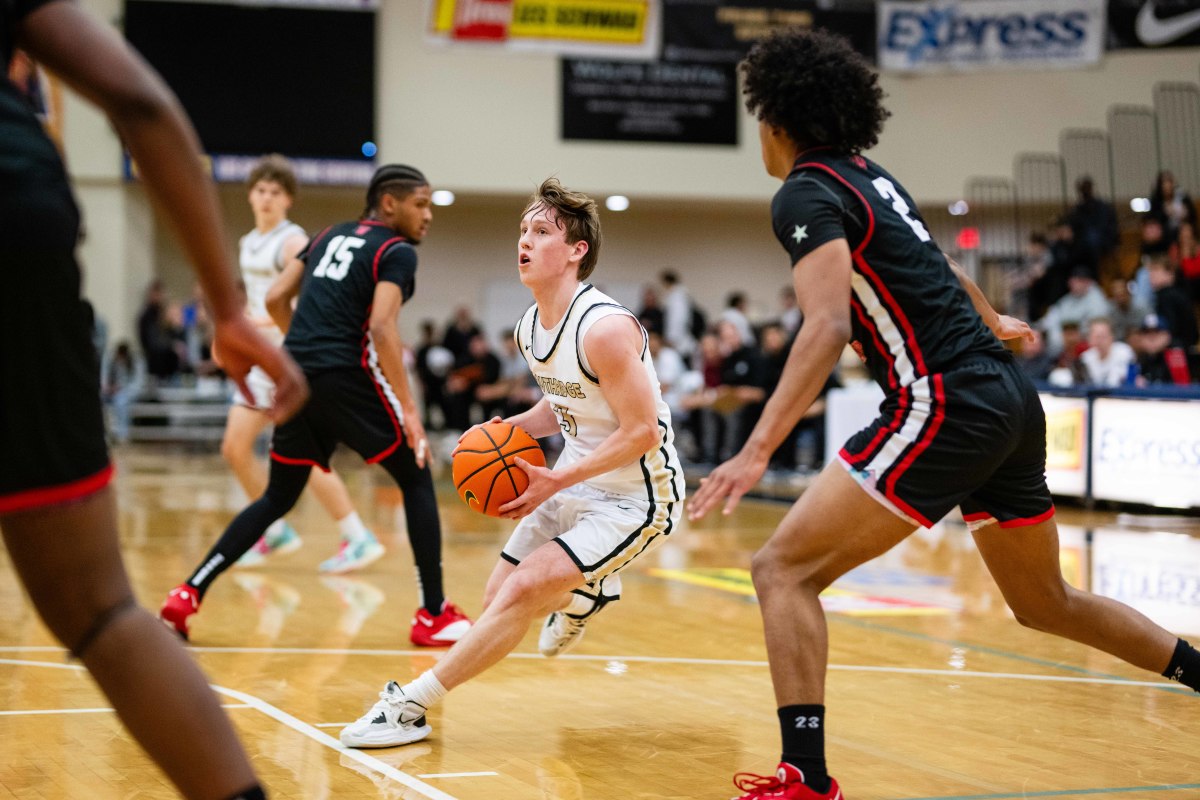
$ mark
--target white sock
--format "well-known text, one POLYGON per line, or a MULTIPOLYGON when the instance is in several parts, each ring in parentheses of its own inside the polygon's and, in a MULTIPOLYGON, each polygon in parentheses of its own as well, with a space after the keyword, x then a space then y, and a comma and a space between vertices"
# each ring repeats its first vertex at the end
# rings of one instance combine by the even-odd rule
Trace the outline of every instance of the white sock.
POLYGON ((285 522, 282 518, 269 525, 264 534, 266 536, 270 539, 276 539, 283 535, 285 526, 285 522))
POLYGON ((371 535, 364 525, 357 512, 353 511, 350 514, 337 521, 342 539, 353 542, 361 541, 370 537, 371 535))
POLYGON ((594 600, 580 594, 572 592, 570 603, 563 609, 563 612, 576 617, 581 617, 589 613, 595 608, 596 604, 594 600))
POLYGON ((404 694, 411 699, 428 709, 446 695, 447 690, 440 682, 431 670, 426 670, 418 678, 402 687, 404 694))

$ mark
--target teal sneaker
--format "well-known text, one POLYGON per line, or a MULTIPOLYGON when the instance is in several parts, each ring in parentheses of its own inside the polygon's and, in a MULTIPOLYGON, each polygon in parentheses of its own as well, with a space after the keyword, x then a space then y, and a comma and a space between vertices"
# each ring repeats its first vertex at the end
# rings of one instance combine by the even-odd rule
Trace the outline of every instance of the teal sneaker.
POLYGON ((301 546, 302 540, 292 526, 285 522, 277 535, 265 534, 237 561, 235 565, 242 568, 254 568, 262 565, 270 555, 284 555, 295 551, 301 546))
POLYGON ((352 541, 343 539, 337 554, 319 564, 319 572, 331 574, 341 574, 357 570, 365 567, 382 557, 385 552, 384 546, 376 540, 374 536, 368 532, 368 538, 352 541))

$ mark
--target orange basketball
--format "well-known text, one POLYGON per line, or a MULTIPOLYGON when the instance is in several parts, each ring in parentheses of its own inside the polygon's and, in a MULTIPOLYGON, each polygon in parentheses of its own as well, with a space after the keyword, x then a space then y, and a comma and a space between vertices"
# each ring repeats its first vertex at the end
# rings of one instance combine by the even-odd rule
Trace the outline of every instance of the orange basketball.
POLYGON ((523 493, 528 485, 528 477, 515 463, 514 457, 519 456, 527 462, 537 466, 545 466, 545 456, 536 440, 520 428, 507 423, 489 423, 470 430, 459 443, 452 460, 452 473, 454 484, 459 494, 470 508, 490 516, 499 516, 498 509, 523 493))

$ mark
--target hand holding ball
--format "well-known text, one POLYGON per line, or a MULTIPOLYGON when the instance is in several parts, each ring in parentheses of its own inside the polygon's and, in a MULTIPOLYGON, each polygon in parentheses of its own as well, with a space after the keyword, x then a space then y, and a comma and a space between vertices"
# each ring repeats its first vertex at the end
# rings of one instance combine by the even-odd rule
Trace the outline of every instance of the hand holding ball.
POLYGON ((528 476, 515 462, 517 455, 531 465, 545 467, 545 455, 536 441, 521 428, 502 422, 488 422, 467 432, 459 442, 452 459, 452 473, 454 484, 460 496, 470 508, 490 516, 500 516, 498 509, 521 495, 529 484, 528 476))

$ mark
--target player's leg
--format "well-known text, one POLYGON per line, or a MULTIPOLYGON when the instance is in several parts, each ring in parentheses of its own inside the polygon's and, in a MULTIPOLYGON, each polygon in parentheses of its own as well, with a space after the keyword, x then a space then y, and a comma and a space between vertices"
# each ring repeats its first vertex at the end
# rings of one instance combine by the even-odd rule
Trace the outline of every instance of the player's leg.
POLYGON ((491 604, 501 587, 516 568, 516 564, 501 557, 497 562, 486 584, 482 604, 484 612, 491 604))
POLYGON ((1019 623, 1027 627, 1067 638, 1101 650, 1141 668, 1179 680, 1200 692, 1200 659, 1195 650, 1172 634, 1123 603, 1074 588, 1065 582, 1061 574, 1056 520, 1052 517, 1036 524, 1004 528, 994 522, 972 532, 980 553, 1019 623), (1173 659, 1177 654, 1181 663, 1174 664, 1173 659), (1176 677, 1176 666, 1182 670, 1176 677))
POLYGON ((313 468, 309 485, 313 493, 329 515, 338 524, 340 539, 339 550, 335 555, 321 563, 318 569, 322 572, 339 574, 361 569, 379 559, 385 553, 385 548, 365 526, 352 504, 347 487, 339 475, 332 470, 328 472, 313 468))
MULTIPOLYGON (((258 438, 270 425, 270 419, 264 409, 270 407, 273 386, 267 378, 253 370, 246 383, 254 395, 255 406, 246 405, 240 395, 230 407, 221 444, 221 454, 234 473, 248 500, 261 497, 267 487, 268 469, 253 451, 258 438)), ((238 561, 239 567, 259 567, 272 552, 284 553, 293 551, 301 545, 300 537, 282 518, 271 524, 260 539, 238 561)))
POLYGON ((236 516, 188 579, 170 592, 160 611, 160 618, 184 637, 188 637, 190 617, 197 612, 201 601, 213 582, 242 556, 251 549, 271 524, 285 515, 294 506, 303 490, 311 470, 310 464, 294 464, 271 460, 268 483, 263 495, 236 516))
POLYGON ((115 508, 112 492, 106 489, 78 502, 5 516, 0 523, 10 556, 37 609, 55 636, 78 654, 129 730, 186 797, 225 800, 256 786, 256 778, 231 726, 202 673, 174 637, 153 616, 137 606, 119 555, 115 508))

